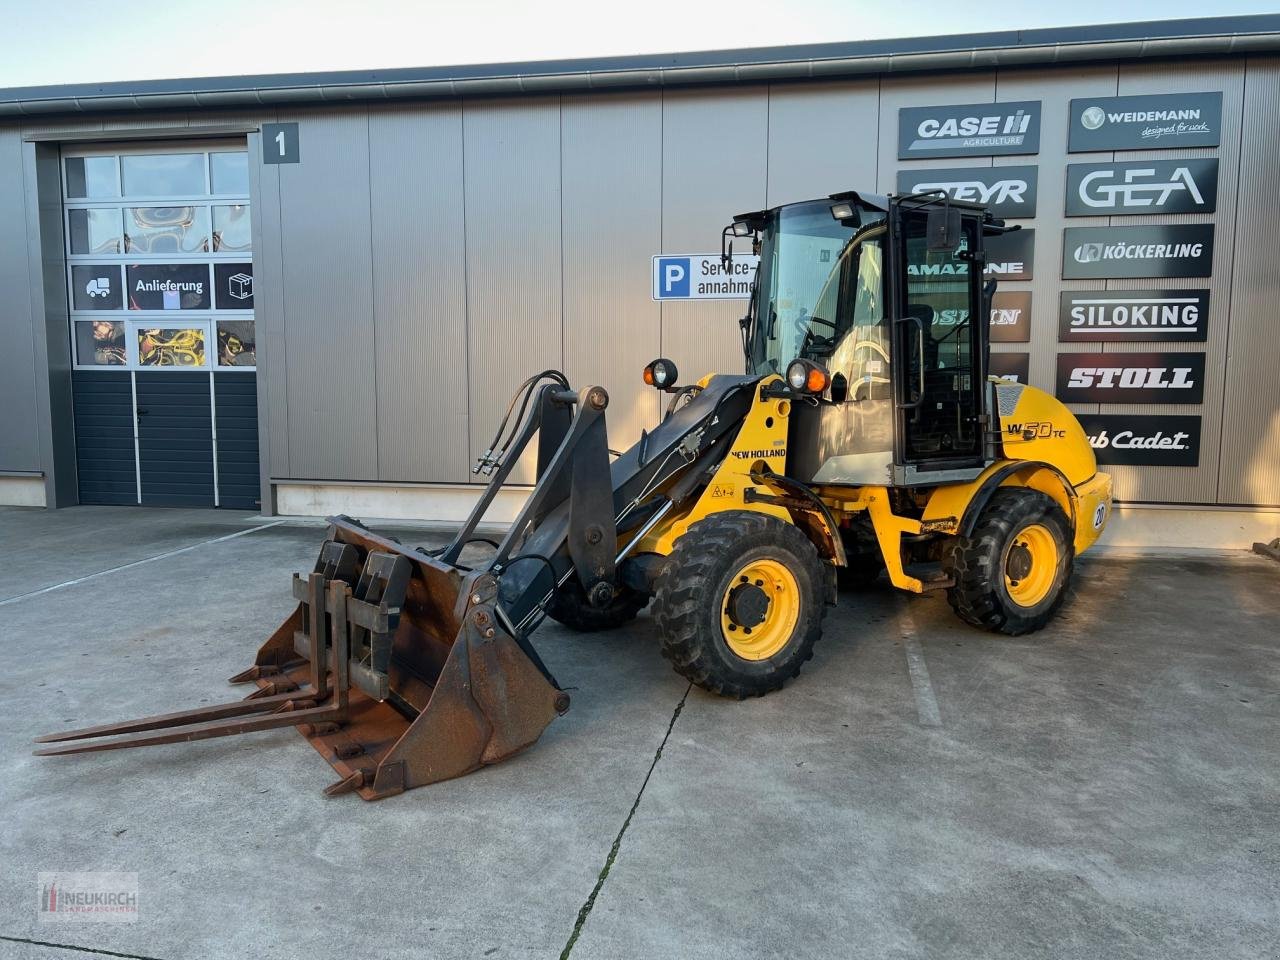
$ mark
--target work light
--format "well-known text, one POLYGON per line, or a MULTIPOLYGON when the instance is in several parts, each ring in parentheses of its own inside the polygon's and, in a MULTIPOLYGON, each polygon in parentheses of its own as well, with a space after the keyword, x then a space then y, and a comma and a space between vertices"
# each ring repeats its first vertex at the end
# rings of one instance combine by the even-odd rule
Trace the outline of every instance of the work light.
POLYGON ((678 370, 673 361, 663 358, 659 358, 648 364, 643 370, 643 379, 646 384, 660 390, 667 391, 674 387, 678 378, 678 370))
POLYGON ((813 361, 802 359, 796 359, 787 367, 786 380, 794 392, 816 395, 823 393, 829 384, 830 380, 828 373, 823 367, 813 361))
POLYGON ((742 237, 750 236, 753 232, 751 224, 747 221, 743 220, 735 220, 732 225, 733 236, 742 237))
POLYGON ((830 209, 834 220, 841 221, 854 218, 854 209, 851 203, 842 201, 831 205, 830 209))

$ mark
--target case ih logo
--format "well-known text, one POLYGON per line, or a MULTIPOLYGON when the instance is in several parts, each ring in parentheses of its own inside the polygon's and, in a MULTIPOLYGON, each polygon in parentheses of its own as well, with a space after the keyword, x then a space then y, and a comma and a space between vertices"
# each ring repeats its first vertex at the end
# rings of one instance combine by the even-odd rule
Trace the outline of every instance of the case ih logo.
POLYGON ((1212 274, 1214 224, 1183 224, 1130 227, 1098 227, 1066 228, 1064 235, 1062 278, 1067 279, 1167 277, 1206 277, 1212 274))
POLYGON ((1216 146, 1220 143, 1222 94, 1217 92, 1079 99, 1071 100, 1070 152, 1129 149, 1175 148, 1216 146))
POLYGON ((1030 218, 1036 215, 1037 181, 1037 166, 1009 166, 1005 167, 956 168, 898 171, 897 188, 900 193, 914 193, 941 190, 954 199, 983 204, 998 218, 1030 218))
POLYGON ((1059 342, 1122 341, 1202 342, 1206 340, 1209 302, 1209 289, 1149 289, 1116 291, 1067 291, 1060 295, 1059 342))
POLYGON ((1095 164, 1072 164, 1068 166, 1066 212, 1069 216, 1090 216, 1113 214, 1215 212, 1219 162, 1215 157, 1172 161, 1135 161, 1095 164))
POLYGON ((899 113, 899 159, 983 155, 1031 154, 1039 152, 1040 101, 902 108, 899 113))
POLYGON ((1170 466, 1198 467, 1201 429, 1201 418, 1196 416, 1086 415, 1079 415, 1078 419, 1088 436, 1098 463, 1103 465, 1170 466))
POLYGON ((1180 403, 1197 404, 1202 402, 1205 355, 1201 353, 1135 353, 1095 354, 1060 354, 1057 359, 1057 398, 1066 402, 1081 403, 1180 403))

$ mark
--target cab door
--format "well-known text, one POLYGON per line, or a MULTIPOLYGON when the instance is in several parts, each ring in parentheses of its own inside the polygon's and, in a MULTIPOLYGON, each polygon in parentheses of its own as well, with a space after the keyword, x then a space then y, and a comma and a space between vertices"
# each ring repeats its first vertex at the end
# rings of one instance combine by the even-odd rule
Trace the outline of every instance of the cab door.
POLYGON ((959 214, 954 247, 940 247, 938 230, 930 241, 929 210, 946 215, 938 202, 912 206, 909 199, 895 206, 892 222, 896 270, 893 278, 895 298, 895 399, 896 403, 895 480, 904 484, 964 479, 982 469, 984 448, 983 385, 985 379, 986 317, 983 310, 981 224, 978 214, 952 207, 951 216, 959 214))

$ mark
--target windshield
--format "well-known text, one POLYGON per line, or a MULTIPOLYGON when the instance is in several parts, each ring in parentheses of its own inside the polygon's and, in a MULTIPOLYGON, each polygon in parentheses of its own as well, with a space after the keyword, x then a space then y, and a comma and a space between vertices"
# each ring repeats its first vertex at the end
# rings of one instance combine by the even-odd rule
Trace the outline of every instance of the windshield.
POLYGON ((781 372, 797 357, 826 362, 856 317, 880 319, 881 269, 878 245, 874 256, 859 256, 861 245, 851 243, 859 229, 832 218, 829 200, 782 207, 762 236, 761 257, 753 303, 754 319, 749 355, 749 369, 758 374, 781 372))

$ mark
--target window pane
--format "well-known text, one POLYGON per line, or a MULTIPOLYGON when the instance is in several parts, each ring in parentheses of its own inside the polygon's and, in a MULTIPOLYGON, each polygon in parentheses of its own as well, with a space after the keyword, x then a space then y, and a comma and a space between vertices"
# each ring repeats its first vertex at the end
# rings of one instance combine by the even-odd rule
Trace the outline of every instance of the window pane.
POLYGON ((247 203, 238 205, 213 206, 213 248, 215 252, 239 252, 251 250, 250 212, 247 203))
POLYGON ((75 254, 94 254, 98 253, 117 254, 122 252, 123 239, 119 209, 73 209, 69 211, 70 253, 75 254))
POLYGON ((125 252, 160 254, 208 252, 210 247, 209 212, 207 207, 184 206, 180 207, 138 207, 125 209, 125 252))
POLYGON ((126 268, 128 310, 208 310, 211 306, 209 287, 209 268, 207 262, 166 264, 153 262, 129 264, 126 268))
POLYGON ((218 366, 229 366, 252 367, 256 366, 256 353, 255 322, 251 320, 219 320, 217 324, 218 354, 218 366))
POLYGON ((76 264, 71 266, 72 298, 72 309, 90 311, 117 310, 123 309, 123 295, 120 282, 121 272, 118 264, 76 264))
POLYGON ((94 320, 90 321, 77 321, 75 325, 77 362, 82 365, 126 365, 125 331, 123 322, 106 320, 94 320))
POLYGON ((205 366, 205 335, 202 329, 150 328, 138 330, 138 361, 141 366, 190 367, 205 366))
POLYGON ((212 185, 212 192, 216 194, 241 195, 247 196, 249 192, 247 153, 238 152, 234 153, 210 153, 210 169, 212 185))
POLYGON ((119 182, 116 170, 116 157, 72 157, 65 161, 67 198, 110 198, 119 196, 119 182))
POLYGON ((204 154, 164 154, 121 157, 124 191, 127 196, 205 195, 204 154))

